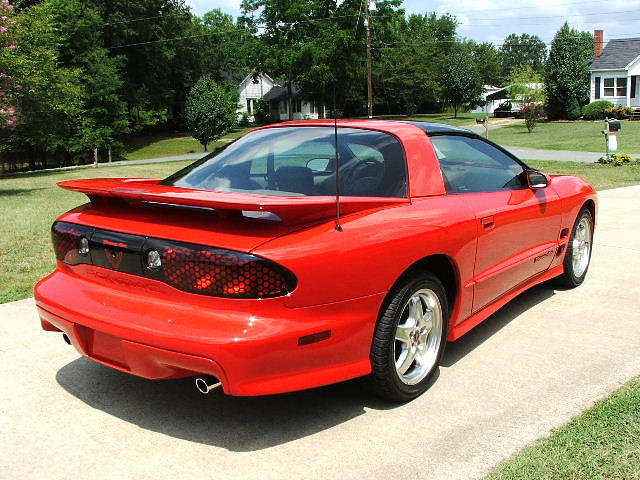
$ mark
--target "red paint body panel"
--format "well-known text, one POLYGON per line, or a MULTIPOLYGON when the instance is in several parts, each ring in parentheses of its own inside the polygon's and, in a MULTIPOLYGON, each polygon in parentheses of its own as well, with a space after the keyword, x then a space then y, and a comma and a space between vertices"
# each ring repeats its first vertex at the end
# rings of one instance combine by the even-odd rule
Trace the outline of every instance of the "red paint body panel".
MULTIPOLYGON (((60 186, 87 194, 93 201, 61 216, 58 220, 117 232, 199 244, 258 255, 292 271, 298 283, 288 296, 258 300, 209 297, 180 291, 160 281, 90 265, 72 266, 59 262, 55 271, 36 285, 35 296, 44 330, 65 332, 80 353, 119 370, 154 379, 206 374, 219 378, 226 393, 237 395, 269 394, 319 386, 365 375, 371 371, 369 355, 376 322, 387 293, 404 273, 424 259, 435 254, 449 262, 455 274, 455 300, 451 307, 449 339, 454 341, 528 287, 562 273, 563 254, 557 249, 569 240, 559 233, 572 225, 585 202, 596 202, 594 188, 577 177, 553 176, 547 189, 447 195, 438 161, 428 136, 419 127, 403 123, 359 120, 338 122, 338 127, 365 128, 391 133, 401 140, 407 158, 409 197, 401 199, 342 197, 342 232, 334 228, 335 197, 286 197, 203 191, 158 185, 155 179, 104 179, 63 182, 60 186), (282 223, 244 220, 241 210, 270 211, 282 217, 282 223), (300 337, 331 331, 327 339, 306 345, 298 345, 300 337), (217 213, 161 207, 157 202, 215 209, 217 213)), ((332 126, 334 121, 306 121, 262 128, 280 128, 287 125, 332 126)))

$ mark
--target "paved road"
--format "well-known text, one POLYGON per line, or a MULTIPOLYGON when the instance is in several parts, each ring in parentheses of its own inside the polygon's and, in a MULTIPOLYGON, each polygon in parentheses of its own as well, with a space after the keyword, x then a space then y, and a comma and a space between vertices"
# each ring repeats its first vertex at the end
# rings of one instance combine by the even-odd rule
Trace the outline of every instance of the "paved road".
POLYGON ((351 383, 306 392, 262 398, 233 398, 215 394, 204 397, 196 393, 190 380, 153 382, 126 375, 81 358, 55 334, 40 331, 31 299, 0 306, 0 478, 60 480, 90 476, 94 479, 318 479, 360 480, 369 478, 476 479, 528 443, 563 423, 640 371, 640 338, 638 334, 640 302, 640 217, 637 213, 640 186, 603 192, 592 267, 585 285, 573 291, 560 291, 544 285, 525 293, 459 341, 448 346, 439 379, 425 395, 407 405, 393 406, 369 397, 351 383))

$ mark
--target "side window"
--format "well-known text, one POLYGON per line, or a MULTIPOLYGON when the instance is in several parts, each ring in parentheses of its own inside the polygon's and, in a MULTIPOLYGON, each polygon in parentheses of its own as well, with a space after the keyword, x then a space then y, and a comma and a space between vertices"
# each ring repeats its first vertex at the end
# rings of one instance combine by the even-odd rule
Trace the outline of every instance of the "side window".
POLYGON ((524 167, 512 158, 490 144, 480 139, 461 136, 444 136, 431 136, 431 141, 438 157, 448 193, 487 192, 527 188, 524 167))

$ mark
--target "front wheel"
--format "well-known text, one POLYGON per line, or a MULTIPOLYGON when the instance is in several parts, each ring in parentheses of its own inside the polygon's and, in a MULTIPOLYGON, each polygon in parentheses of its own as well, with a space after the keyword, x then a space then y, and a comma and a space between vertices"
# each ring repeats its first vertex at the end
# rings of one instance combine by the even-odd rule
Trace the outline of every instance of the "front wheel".
POLYGON ((446 342, 448 313, 448 306, 444 287, 436 276, 428 272, 418 272, 399 283, 390 294, 381 314, 375 331, 371 353, 372 373, 366 380, 368 388, 375 394, 393 401, 408 401, 422 394, 429 386, 438 368, 446 342))
POLYGON ((568 288, 574 288, 582 284, 586 276, 590 261, 592 249, 593 233, 594 228, 593 217, 589 209, 583 208, 578 215, 570 236, 564 261, 564 273, 556 279, 561 286, 568 288))

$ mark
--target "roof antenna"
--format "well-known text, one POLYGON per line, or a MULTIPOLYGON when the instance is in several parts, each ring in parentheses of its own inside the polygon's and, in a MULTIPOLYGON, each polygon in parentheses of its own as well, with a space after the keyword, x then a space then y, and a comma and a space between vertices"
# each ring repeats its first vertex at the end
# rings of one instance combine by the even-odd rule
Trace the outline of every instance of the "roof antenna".
POLYGON ((340 232, 344 231, 343 230, 340 223, 340 178, 339 171, 340 173, 339 156, 338 134, 337 121, 336 93, 336 85, 334 82, 334 86, 333 97, 334 103, 333 108, 334 112, 334 130, 335 152, 335 164, 336 172, 335 176, 336 184, 336 225, 335 230, 340 232))

